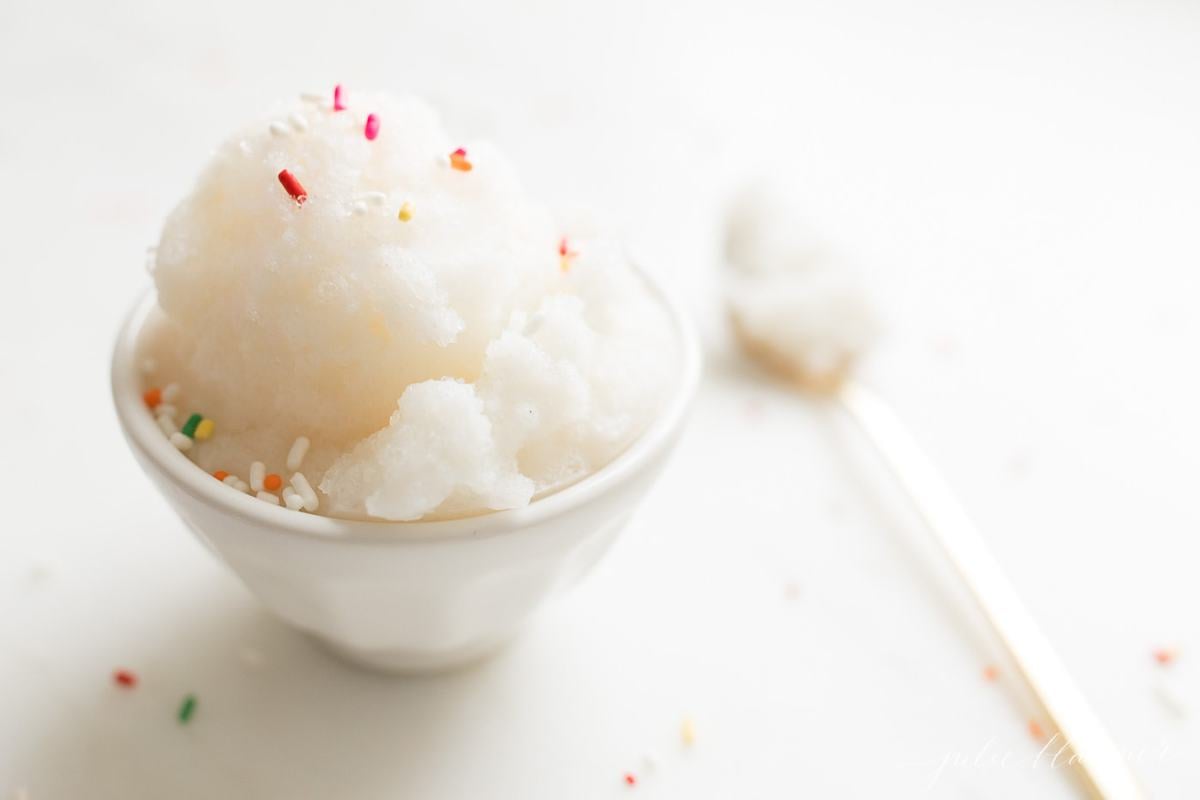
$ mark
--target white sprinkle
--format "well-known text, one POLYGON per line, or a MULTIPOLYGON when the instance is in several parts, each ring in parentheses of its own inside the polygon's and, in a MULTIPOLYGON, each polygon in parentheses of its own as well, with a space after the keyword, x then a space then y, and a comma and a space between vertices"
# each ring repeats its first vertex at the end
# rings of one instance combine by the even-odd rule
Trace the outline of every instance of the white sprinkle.
POLYGON ((286 464, 288 471, 295 472, 299 470, 310 446, 310 440, 306 437, 300 436, 293 443, 287 455, 286 464))
POLYGON ((169 438, 178 432, 178 429, 173 418, 167 415, 161 415, 156 417, 157 424, 165 435, 169 438))
POLYGON ((265 663, 265 659, 262 653, 258 649, 251 647, 244 647, 239 654, 242 662, 249 666, 258 667, 265 663))
POLYGON ((382 207, 386 203, 387 199, 386 193, 378 191, 373 191, 360 194, 360 199, 371 205, 378 207, 382 207))
POLYGON ((298 132, 303 132, 307 130, 309 126, 305 117, 298 112, 294 112, 289 117, 289 121, 293 128, 298 132))
POLYGON ((185 452, 191 449, 193 442, 191 438, 181 433, 176 432, 171 434, 169 438, 172 445, 182 452, 185 452))
POLYGON ((243 493, 250 494, 250 487, 246 482, 239 479, 235 487, 239 491, 243 493))
POLYGON ((358 216, 365 215, 368 209, 367 204, 362 201, 358 201, 353 204, 352 209, 353 213, 358 216))
POLYGON ((256 497, 260 500, 275 505, 279 505, 279 499, 275 494, 265 491, 257 491, 256 497))
POLYGON ((297 492, 301 497, 303 501, 303 507, 306 511, 313 512, 317 510, 319 506, 319 499, 305 476, 301 472, 296 472, 291 476, 290 481, 297 492))
POLYGON ((652 774, 657 771, 659 761, 655 753, 651 752, 645 752, 641 758, 641 771, 646 774, 652 774))
POLYGON ((263 490, 264 486, 265 470, 265 464, 260 461, 255 461, 250 465, 249 481, 250 487, 256 492, 263 490))
POLYGON ((148 374, 154 372, 157 368, 157 363, 155 359, 151 358, 146 358, 141 363, 140 367, 143 374, 148 374))
POLYGON ((303 498, 297 493, 293 491, 291 494, 284 497, 284 503, 286 507, 292 510, 298 511, 302 509, 304 504, 303 498))
POLYGON ((171 404, 165 403, 160 403, 154 410, 155 417, 162 417, 164 416, 174 418, 177 413, 177 407, 171 404))
POLYGON ((269 124, 269 129, 272 134, 278 136, 285 136, 290 132, 286 124, 280 121, 274 121, 269 124))
POLYGON ((238 484, 242 482, 237 476, 233 475, 229 475, 221 481, 226 485, 236 489, 238 488, 238 484))
POLYGON ((327 100, 329 97, 329 93, 307 92, 300 93, 301 100, 312 103, 321 103, 327 100))
POLYGON ((161 395, 162 402, 172 403, 179 398, 181 391, 179 384, 175 382, 172 382, 163 389, 161 395))

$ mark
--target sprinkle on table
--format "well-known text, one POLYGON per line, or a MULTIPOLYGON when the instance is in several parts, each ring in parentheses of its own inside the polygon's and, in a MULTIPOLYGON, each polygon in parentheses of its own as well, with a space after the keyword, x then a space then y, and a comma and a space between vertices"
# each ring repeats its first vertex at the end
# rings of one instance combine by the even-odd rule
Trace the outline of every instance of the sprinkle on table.
POLYGON ((630 787, 636 786, 637 782, 636 776, 632 773, 625 773, 623 779, 626 785, 630 787))
POLYGON ((379 119, 377 115, 372 113, 367 116, 364 128, 364 134, 367 140, 373 141, 378 135, 380 127, 379 119))
POLYGON ((1031 737, 1040 742, 1045 740, 1045 733, 1041 725, 1034 719, 1030 719, 1028 723, 1028 731, 1031 737))
POLYGON ((130 670, 124 669, 116 669, 113 674, 113 679, 116 684, 124 688, 135 688, 138 682, 138 678, 136 674, 130 670))
POLYGON ((413 216, 413 207, 411 203, 406 200, 400 207, 397 215, 399 220, 403 222, 406 222, 411 220, 413 216))
POLYGON ((307 193, 302 184, 286 168, 278 174, 278 180, 292 198, 296 201, 298 205, 302 205, 307 201, 308 197, 307 193))
POLYGON ((995 665, 990 664, 985 666, 982 674, 985 681, 994 682, 998 679, 999 671, 995 665))
POLYGON ((449 157, 451 167, 456 170, 466 172, 472 170, 473 166, 468 159, 466 150, 460 147, 451 153, 449 157))
POLYGON ((154 409, 162 403, 162 390, 158 388, 151 388, 144 393, 143 398, 144 402, 150 409, 154 409))
POLYGON ((178 710, 177 715, 178 719, 181 724, 187 724, 191 719, 194 714, 197 704, 197 700, 194 694, 187 694, 184 698, 178 710))
POLYGON ((685 718, 681 724, 680 733, 681 740, 684 746, 691 747, 695 742, 695 730, 693 721, 689 718, 685 718))
POLYGON ((343 93, 343 87, 339 84, 334 87, 333 100, 333 110, 336 112, 345 110, 347 107, 344 102, 343 93))
POLYGON ((1171 664, 1177 659, 1178 653, 1174 648, 1160 648, 1153 651, 1153 656, 1156 662, 1162 666, 1167 666, 1171 664))

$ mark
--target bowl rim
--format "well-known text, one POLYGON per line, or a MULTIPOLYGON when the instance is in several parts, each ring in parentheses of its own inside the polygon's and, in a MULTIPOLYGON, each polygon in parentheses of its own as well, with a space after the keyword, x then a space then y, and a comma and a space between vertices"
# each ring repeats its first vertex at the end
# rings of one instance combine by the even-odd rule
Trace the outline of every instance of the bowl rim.
POLYGON ((259 500, 248 494, 229 490, 170 444, 150 414, 145 413, 142 397, 141 373, 134 363, 139 334, 158 297, 152 285, 144 289, 127 312, 115 340, 111 367, 111 387, 118 421, 131 445, 175 486, 197 500, 255 524, 288 535, 326 541, 378 544, 482 538, 514 533, 563 514, 602 495, 637 473, 646 462, 670 445, 682 427, 699 384, 703 364, 698 335, 679 298, 666 291, 658 279, 635 261, 632 266, 670 321, 676 338, 678 363, 675 380, 655 419, 629 446, 607 465, 574 483, 519 508, 487 512, 473 516, 430 521, 357 520, 297 512, 259 500))

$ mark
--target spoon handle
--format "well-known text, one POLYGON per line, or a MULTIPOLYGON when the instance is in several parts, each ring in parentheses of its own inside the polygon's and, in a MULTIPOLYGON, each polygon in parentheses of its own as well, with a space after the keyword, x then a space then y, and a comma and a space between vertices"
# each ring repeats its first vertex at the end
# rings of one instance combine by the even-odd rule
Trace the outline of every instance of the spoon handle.
POLYGON ((877 451, 970 591, 1049 717, 1076 756, 1076 762, 1092 796, 1109 800, 1144 797, 1143 791, 1117 746, 1087 702, 953 494, 890 408, 870 391, 849 380, 837 394, 842 407, 877 451))

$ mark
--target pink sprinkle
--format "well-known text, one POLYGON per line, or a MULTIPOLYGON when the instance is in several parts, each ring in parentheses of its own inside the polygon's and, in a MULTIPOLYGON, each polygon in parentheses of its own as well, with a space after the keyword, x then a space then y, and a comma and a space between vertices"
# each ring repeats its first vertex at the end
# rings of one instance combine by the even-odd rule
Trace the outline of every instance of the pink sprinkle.
POLYGON ((378 134, 380 125, 378 117, 374 114, 369 114, 366 120, 364 132, 367 139, 370 140, 374 140, 378 134))
POLYGON ((335 86, 333 104, 334 111, 341 111, 346 109, 346 106, 343 101, 343 88, 340 84, 335 86))

